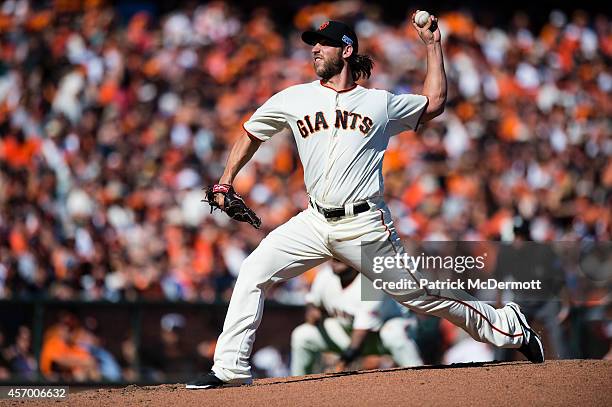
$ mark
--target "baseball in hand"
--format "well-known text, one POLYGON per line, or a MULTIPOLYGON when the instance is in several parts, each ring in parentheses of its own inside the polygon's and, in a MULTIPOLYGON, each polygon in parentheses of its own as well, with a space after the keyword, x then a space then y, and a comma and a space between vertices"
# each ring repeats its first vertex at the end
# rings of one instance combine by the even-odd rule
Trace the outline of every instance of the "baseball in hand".
POLYGON ((415 19, 415 23, 421 28, 425 26, 429 20, 430 14, 426 11, 421 10, 417 12, 414 18, 415 19))

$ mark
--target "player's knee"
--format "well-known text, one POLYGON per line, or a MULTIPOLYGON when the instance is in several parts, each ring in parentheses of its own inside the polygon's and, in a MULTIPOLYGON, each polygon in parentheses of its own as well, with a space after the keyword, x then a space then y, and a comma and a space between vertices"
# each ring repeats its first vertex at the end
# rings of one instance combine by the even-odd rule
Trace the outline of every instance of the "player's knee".
POLYGON ((385 323, 382 327, 379 333, 382 342, 386 345, 395 343, 403 338, 407 337, 406 326, 405 321, 401 318, 393 318, 385 323))
POLYGON ((317 328, 313 325, 305 323, 300 325, 293 330, 291 334, 291 347, 295 349, 296 348, 301 348, 306 347, 313 337, 313 336, 317 335, 317 328))
POLYGON ((258 263, 257 258, 258 256, 253 251, 242 263, 240 269, 240 274, 245 273, 251 272, 253 275, 253 271, 257 270, 257 265, 258 263))
POLYGON ((241 279, 246 279, 256 284, 266 283, 269 277, 271 267, 267 263, 264 257, 260 255, 256 250, 248 256, 243 262, 240 268, 239 277, 241 279))
POLYGON ((338 338, 338 336, 342 337, 347 336, 346 332, 343 327, 339 320, 335 318, 326 318, 323 322, 323 326, 326 332, 333 338, 338 338))

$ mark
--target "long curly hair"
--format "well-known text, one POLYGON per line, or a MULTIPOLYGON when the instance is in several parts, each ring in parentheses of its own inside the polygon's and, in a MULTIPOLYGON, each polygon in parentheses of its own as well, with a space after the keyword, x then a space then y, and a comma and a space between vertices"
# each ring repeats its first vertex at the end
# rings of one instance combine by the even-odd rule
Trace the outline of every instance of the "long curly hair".
POLYGON ((353 81, 356 81, 362 78, 367 79, 371 76, 371 72, 374 65, 374 61, 369 55, 357 54, 349 57, 348 59, 349 67, 350 67, 353 81))

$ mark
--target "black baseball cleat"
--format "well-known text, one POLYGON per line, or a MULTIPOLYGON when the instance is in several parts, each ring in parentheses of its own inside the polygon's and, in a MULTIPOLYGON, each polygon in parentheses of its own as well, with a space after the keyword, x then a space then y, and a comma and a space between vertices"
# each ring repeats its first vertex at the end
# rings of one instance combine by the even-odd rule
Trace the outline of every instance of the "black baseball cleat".
POLYGON ((185 385, 186 389, 206 389, 223 387, 226 383, 220 379, 212 371, 208 373, 200 375, 201 376, 185 385))
POLYGON ((515 303, 510 302, 506 306, 513 310, 515 314, 516 314, 523 331, 523 344, 518 349, 531 363, 543 363, 545 359, 544 354, 543 345, 541 339, 533 329, 528 324, 526 319, 519 306, 515 303))
POLYGON ((209 389, 225 387, 234 387, 253 383, 252 382, 252 379, 237 379, 227 382, 223 381, 217 377, 213 371, 208 372, 210 373, 200 375, 198 378, 186 384, 184 388, 193 390, 200 389, 209 389))

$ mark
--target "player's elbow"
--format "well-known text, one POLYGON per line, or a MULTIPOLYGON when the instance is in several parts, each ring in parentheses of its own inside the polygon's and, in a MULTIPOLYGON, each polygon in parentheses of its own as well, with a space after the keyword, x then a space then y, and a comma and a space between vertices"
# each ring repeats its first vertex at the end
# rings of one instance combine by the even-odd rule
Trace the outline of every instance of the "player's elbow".
POLYGON ((430 109, 429 106, 423 115, 421 119, 421 123, 427 122, 434 118, 440 116, 443 112, 444 114, 444 105, 443 103, 440 105, 432 106, 430 109))
POLYGON ((434 97, 430 97, 429 100, 428 110, 431 110, 431 114, 435 115, 434 117, 439 115, 443 113, 445 108, 446 100, 446 95, 441 94, 439 95, 435 95, 434 97))
POLYGON ((432 118, 436 117, 440 115, 444 112, 445 108, 445 104, 444 102, 440 102, 431 112, 432 118))
POLYGON ((425 122, 431 120, 436 117, 440 115, 444 112, 446 100, 445 98, 435 97, 433 98, 428 98, 429 102, 426 110, 422 118, 421 122, 425 122))

